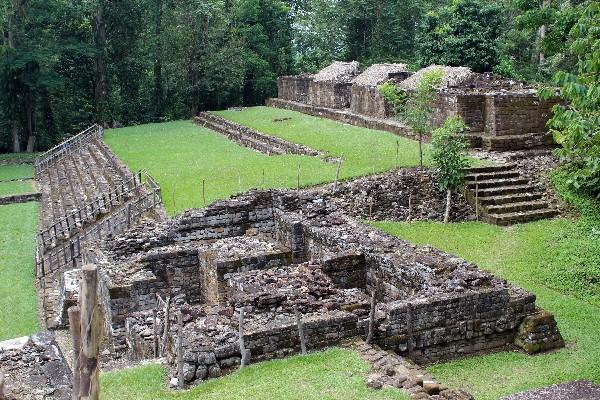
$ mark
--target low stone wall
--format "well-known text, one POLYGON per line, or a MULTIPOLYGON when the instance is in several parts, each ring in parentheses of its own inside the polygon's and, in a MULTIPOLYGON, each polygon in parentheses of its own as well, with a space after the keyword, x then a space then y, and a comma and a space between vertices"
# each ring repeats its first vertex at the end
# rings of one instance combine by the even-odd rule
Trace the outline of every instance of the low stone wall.
POLYGON ((17 203, 21 203, 33 201, 40 201, 41 197, 41 193, 37 192, 36 193, 22 194, 17 195, 1 196, 0 199, 0 205, 13 204, 17 203))
POLYGON ((309 89, 310 85, 313 81, 313 77, 310 75, 300 75, 296 76, 282 76, 277 79, 278 94, 278 98, 296 102, 309 103, 309 89))
MULTIPOLYGON (((397 135, 414 139, 416 138, 413 132, 407 127, 399 122, 391 120, 386 120, 365 116, 342 110, 337 110, 325 107, 319 107, 311 105, 274 98, 271 98, 266 100, 266 105, 270 107, 280 108, 300 112, 318 117, 332 119, 340 122, 372 129, 387 131, 397 135)), ((429 140, 426 136, 424 140, 429 140)))
POLYGON ((309 86, 309 104, 320 107, 323 107, 335 109, 342 109, 349 108, 351 103, 351 83, 346 83, 323 81, 316 82, 312 81, 309 86))
POLYGON ((434 105, 434 110, 432 117, 434 126, 442 126, 445 120, 451 116, 460 115, 468 127, 470 132, 477 133, 482 133, 485 129, 485 102, 486 96, 482 94, 462 94, 439 92, 434 105))
POLYGON ((56 400, 70 400, 72 392, 71 372, 66 360, 55 340, 53 335, 49 333, 38 333, 28 337, 23 337, 0 342, 0 372, 5 376, 4 389, 0 388, 0 399, 5 400, 35 400, 39 399, 56 400))

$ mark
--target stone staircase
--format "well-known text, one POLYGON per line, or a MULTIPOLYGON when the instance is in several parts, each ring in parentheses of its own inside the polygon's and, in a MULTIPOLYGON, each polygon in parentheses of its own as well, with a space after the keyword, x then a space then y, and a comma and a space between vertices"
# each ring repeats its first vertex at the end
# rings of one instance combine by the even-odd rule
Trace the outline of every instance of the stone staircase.
POLYGON ((475 167, 468 170, 466 177, 466 186, 465 195, 470 204, 478 209, 480 219, 486 222, 504 226, 554 217, 558 214, 557 210, 551 207, 549 203, 543 198, 543 193, 517 170, 513 163, 497 166, 475 167))

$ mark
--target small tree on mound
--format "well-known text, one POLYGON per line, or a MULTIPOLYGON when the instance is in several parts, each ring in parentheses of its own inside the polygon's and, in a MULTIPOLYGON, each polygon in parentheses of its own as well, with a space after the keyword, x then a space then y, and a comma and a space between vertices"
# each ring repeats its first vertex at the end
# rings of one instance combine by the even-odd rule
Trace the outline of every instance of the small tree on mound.
POLYGON ((443 126, 435 130, 432 135, 431 148, 431 158, 438 174, 440 190, 445 190, 447 194, 444 221, 446 224, 449 220, 451 205, 451 194, 464 184, 465 169, 469 166, 470 162, 467 156, 468 143, 464 133, 466 126, 460 116, 453 116, 446 119, 443 126))
POLYGON ((392 106, 395 114, 414 132, 418 134, 419 148, 419 156, 420 166, 423 167, 423 154, 422 147, 423 135, 431 131, 433 126, 431 115, 433 111, 433 105, 436 99, 437 90, 442 82, 444 72, 440 69, 436 69, 423 74, 413 91, 406 92, 396 87, 395 83, 387 82, 379 87, 379 92, 392 106))

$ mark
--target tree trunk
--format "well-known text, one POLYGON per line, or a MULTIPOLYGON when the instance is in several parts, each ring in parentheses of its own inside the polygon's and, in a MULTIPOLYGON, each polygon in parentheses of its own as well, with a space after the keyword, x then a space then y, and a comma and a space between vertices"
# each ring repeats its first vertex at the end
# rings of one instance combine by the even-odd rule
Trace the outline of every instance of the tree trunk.
POLYGON ((154 67, 154 95, 155 117, 157 121, 163 116, 163 94, 162 71, 161 37, 162 27, 162 6, 163 8, 162 0, 155 0, 155 30, 154 67))
MULTIPOLYGON (((9 48, 14 50, 16 47, 14 33, 17 23, 16 17, 21 5, 21 0, 11 0, 11 10, 8 19, 7 37, 6 41, 9 48)), ((20 141, 21 142, 16 110, 17 100, 16 95, 12 100, 12 118, 11 135, 13 152, 18 153, 21 151, 20 141)), ((11 77, 15 80, 14 73, 11 71, 11 77)))
MULTIPOLYGON (((546 35, 546 31, 547 27, 544 23, 543 25, 541 25, 538 31, 538 35, 539 57, 539 63, 540 65, 544 63, 545 61, 545 55, 542 49, 542 45, 546 35)), ((543 0, 542 5, 542 9, 548 8, 550 4, 550 0, 543 0)))
POLYGON ((26 150, 28 153, 32 153, 34 150, 36 139, 35 113, 35 102, 34 97, 30 89, 26 96, 26 108, 27 120, 28 140, 26 150))
POLYGON ((420 167, 423 167, 423 157, 422 142, 423 138, 422 137, 422 133, 419 133, 418 139, 419 145, 419 161, 420 167))
POLYGON ((103 0, 98 0, 94 25, 95 23, 95 36, 96 54, 94 68, 95 66, 95 89, 94 93, 95 97, 96 115, 96 120, 99 124, 104 125, 104 106, 107 90, 105 64, 106 40, 106 29, 104 21, 104 7, 103 0))
POLYGON ((447 191, 446 202, 446 206, 444 218, 444 223, 448 223, 449 221, 451 206, 451 198, 452 192, 449 188, 447 191))

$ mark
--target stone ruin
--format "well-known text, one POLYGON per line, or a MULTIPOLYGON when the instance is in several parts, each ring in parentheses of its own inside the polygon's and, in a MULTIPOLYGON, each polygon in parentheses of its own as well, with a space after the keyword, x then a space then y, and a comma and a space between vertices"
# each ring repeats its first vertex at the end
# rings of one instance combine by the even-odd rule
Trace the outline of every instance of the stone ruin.
MULTIPOLYGON (((110 346, 115 353, 128 352, 134 359, 153 358, 158 354, 157 340, 166 336, 166 358, 174 366, 178 329, 166 330, 165 325, 176 326, 176 313, 165 314, 165 308, 157 305, 157 298, 168 299, 183 315, 181 339, 183 348, 184 378, 187 384, 219 376, 238 367, 242 356, 239 345, 238 322, 240 309, 245 310, 244 339, 252 363, 297 353, 300 347, 296 311, 301 315, 309 350, 338 345, 366 335, 369 323, 371 293, 375 293, 375 302, 373 343, 417 362, 425 364, 518 345, 532 351, 560 347, 563 343, 552 316, 535 306, 535 296, 459 258, 428 247, 416 246, 367 226, 344 213, 330 197, 328 188, 320 192, 275 190, 251 191, 202 209, 190 210, 173 219, 160 222, 147 219, 137 226, 91 249, 87 262, 98 264, 101 281, 100 294, 110 346)), ((77 285, 64 285, 64 298, 77 297, 70 291, 77 285)), ((62 282, 76 280, 71 272, 62 282)))
POLYGON ((306 75, 279 77, 278 82, 278 98, 268 100, 267 105, 295 110, 313 115, 330 118, 371 128, 386 130, 403 136, 412 137, 412 133, 405 127, 399 127, 397 122, 390 119, 392 113, 389 104, 379 95, 378 86, 387 81, 393 81, 402 89, 408 92, 413 91, 424 73, 434 70, 441 70, 444 74, 432 116, 434 124, 439 127, 448 116, 460 114, 469 127, 472 146, 489 150, 502 151, 549 147, 553 145, 553 139, 546 126, 553 106, 558 103, 557 97, 546 100, 540 99, 535 86, 489 73, 476 73, 465 67, 453 67, 433 65, 411 74, 404 64, 376 64, 368 68, 362 74, 345 68, 342 78, 332 78, 334 83, 322 84, 320 76, 330 77, 335 75, 326 71, 339 69, 344 63, 336 62, 314 76, 306 75))

